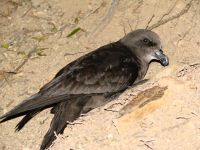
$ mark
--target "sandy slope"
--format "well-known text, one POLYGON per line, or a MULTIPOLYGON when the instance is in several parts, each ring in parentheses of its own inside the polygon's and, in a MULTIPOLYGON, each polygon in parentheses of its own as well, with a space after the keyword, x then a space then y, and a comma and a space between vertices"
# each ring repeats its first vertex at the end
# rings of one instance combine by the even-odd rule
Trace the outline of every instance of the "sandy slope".
MULTIPOLYGON (((170 66, 166 68, 162 68, 159 64, 152 64, 146 77, 150 79, 148 82, 128 90, 116 100, 102 108, 94 110, 87 115, 77 120, 77 124, 71 125, 66 129, 64 135, 59 137, 51 149, 65 149, 86 150, 103 149, 116 150, 126 149, 130 150, 135 149, 165 149, 185 149, 189 150, 200 149, 199 138, 200 133, 199 128, 200 82, 199 78, 200 74, 200 65, 194 65, 200 61, 200 30, 199 26, 200 20, 200 5, 198 1, 193 0, 191 6, 187 5, 190 1, 174 0, 167 1, 163 0, 121 0, 116 8, 112 17, 105 21, 105 24, 101 22, 106 15, 111 5, 112 1, 106 0, 102 1, 94 0, 78 1, 80 0, 36 0, 32 1, 26 0, 1 0, 0 5, 0 85, 0 115, 6 112, 25 98, 38 91, 38 89, 52 78, 56 72, 68 63, 86 53, 102 45, 119 39, 132 29, 141 28, 145 28, 150 21, 149 26, 155 24, 162 18, 164 20, 172 17, 180 13, 181 15, 174 19, 152 30, 159 34, 163 42, 163 47, 170 59, 170 66), (5 71, 12 71, 18 66, 27 58, 27 54, 35 48, 37 49, 18 73, 9 77, 5 71), (68 34, 77 27, 84 29, 72 37, 67 38, 68 34), (105 111, 104 108, 110 108, 118 111, 105 111), (133 101, 138 99, 138 103, 133 101), (118 104, 120 101, 123 105, 118 104), (179 12, 187 12, 183 14, 179 12)), ((48 110, 43 112, 32 120, 23 130, 18 133, 14 133, 14 128, 19 119, 16 119, 0 125, 0 149, 13 149, 17 150, 26 149, 38 149, 41 141, 49 126, 51 116, 48 110)))

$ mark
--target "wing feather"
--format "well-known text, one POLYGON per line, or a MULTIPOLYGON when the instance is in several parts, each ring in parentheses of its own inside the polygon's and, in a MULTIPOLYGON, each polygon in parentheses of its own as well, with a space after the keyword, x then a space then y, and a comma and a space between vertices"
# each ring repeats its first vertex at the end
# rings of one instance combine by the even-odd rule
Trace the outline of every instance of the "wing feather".
POLYGON ((139 63, 137 59, 128 49, 118 42, 113 44, 113 43, 106 46, 100 48, 93 52, 86 55, 71 63, 67 66, 62 69, 53 80, 42 88, 40 92, 51 96, 67 94, 84 94, 99 93, 112 93, 124 89, 134 83, 138 75, 139 63))
MULTIPOLYGON (((17 117, 23 115, 32 110, 41 109, 63 101, 65 101, 82 96, 96 95, 101 94, 109 95, 121 91, 125 89, 129 86, 133 84, 137 77, 138 76, 139 64, 136 57, 134 57, 130 51, 120 43, 113 43, 106 46, 100 48, 93 52, 86 55, 71 63, 65 67, 57 74, 55 78, 43 87, 39 92, 27 99, 7 113, 0 117, 0 123, 17 117)), ((32 117, 32 115, 26 117, 23 121, 28 121, 28 119, 32 117)))

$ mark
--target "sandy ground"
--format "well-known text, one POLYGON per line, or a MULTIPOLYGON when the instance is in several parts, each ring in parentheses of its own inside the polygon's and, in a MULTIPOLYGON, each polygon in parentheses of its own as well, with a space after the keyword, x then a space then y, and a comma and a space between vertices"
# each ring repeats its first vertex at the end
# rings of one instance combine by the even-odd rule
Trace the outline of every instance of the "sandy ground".
MULTIPOLYGON (((160 35, 163 45, 163 49, 170 58, 170 67, 162 68, 159 64, 152 64, 146 76, 149 81, 143 84, 129 89, 118 98, 105 106, 92 111, 86 116, 81 117, 73 125, 69 125, 62 136, 58 134, 58 138, 50 149, 55 150, 71 149, 76 150, 124 150, 122 149, 131 150, 172 150, 176 149, 181 150, 196 150, 200 149, 200 123, 199 119, 200 111, 200 64, 200 30, 199 26, 200 22, 200 5, 198 0, 172 0, 168 1, 164 0, 120 0, 118 3, 114 0, 86 0, 84 1, 75 0, 0 0, 0 100, 0 116, 15 106, 24 99, 38 91, 40 87, 50 80, 60 69, 68 63, 84 54, 89 52, 100 46, 119 39, 132 30, 140 28, 151 28, 160 35), (78 28, 82 29, 72 36, 68 38, 69 33, 78 28)), ((48 128, 52 117, 49 113, 48 109, 33 119, 18 134, 14 129, 19 119, 16 119, 0 125, 0 149, 7 150, 34 150, 39 148, 42 139, 48 128)))

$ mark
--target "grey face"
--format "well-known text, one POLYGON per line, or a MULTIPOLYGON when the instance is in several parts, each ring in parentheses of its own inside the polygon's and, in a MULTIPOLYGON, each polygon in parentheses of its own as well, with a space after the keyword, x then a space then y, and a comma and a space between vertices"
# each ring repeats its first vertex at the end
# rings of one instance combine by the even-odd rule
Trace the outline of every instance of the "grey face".
POLYGON ((150 62, 155 61, 160 62, 161 65, 166 66, 169 64, 169 61, 167 56, 163 53, 161 44, 159 36, 156 33, 149 30, 141 29, 131 32, 122 39, 121 38, 121 42, 131 48, 136 55, 137 56, 147 63, 152 63, 150 62))

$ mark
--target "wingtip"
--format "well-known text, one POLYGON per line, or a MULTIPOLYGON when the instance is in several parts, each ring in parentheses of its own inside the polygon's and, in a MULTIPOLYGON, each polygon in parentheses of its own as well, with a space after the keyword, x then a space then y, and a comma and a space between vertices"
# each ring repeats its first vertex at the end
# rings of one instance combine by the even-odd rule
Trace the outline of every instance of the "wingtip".
POLYGON ((5 122, 14 118, 16 118, 16 116, 12 114, 11 110, 10 112, 5 113, 4 115, 0 116, 0 123, 1 123, 5 122))
POLYGON ((5 115, 0 116, 0 123, 3 123, 6 118, 7 114, 3 114, 5 115))

